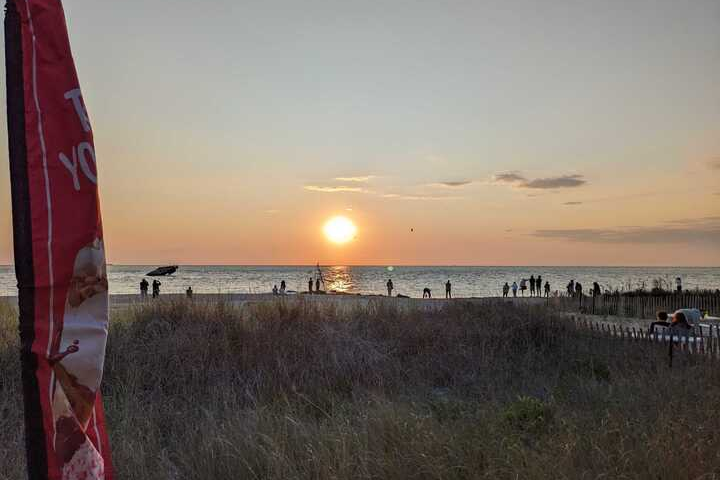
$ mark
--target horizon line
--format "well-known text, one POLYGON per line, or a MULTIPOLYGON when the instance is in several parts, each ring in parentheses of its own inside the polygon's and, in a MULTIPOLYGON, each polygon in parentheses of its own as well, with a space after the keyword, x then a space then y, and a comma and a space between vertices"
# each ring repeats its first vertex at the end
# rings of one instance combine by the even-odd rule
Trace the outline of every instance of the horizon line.
MULTIPOLYGON (((613 265, 595 264, 578 265, 562 264, 551 265, 547 264, 513 264, 499 265, 487 264, 483 265, 479 264, 410 264, 406 263, 398 264, 362 264, 358 263, 336 264, 273 263, 261 264, 236 264, 214 263, 176 263, 177 267, 301 267, 315 267, 319 265, 323 267, 373 267, 386 268, 390 266, 395 267, 426 267, 430 268, 445 267, 488 268, 516 268, 525 267, 540 268, 544 267, 559 268, 720 268, 720 265, 658 265, 636 264, 613 265)), ((138 267, 155 267, 159 265, 171 265, 171 263, 160 264, 124 263, 117 263, 107 262, 107 266, 138 267)), ((0 264, 0 267, 14 267, 14 264, 0 264)))

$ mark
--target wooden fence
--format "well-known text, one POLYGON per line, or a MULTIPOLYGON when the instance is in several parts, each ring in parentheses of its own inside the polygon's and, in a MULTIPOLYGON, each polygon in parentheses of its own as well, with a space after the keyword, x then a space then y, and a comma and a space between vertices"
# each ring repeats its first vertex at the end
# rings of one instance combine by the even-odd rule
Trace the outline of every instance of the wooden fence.
POLYGON ((706 312, 712 316, 720 316, 720 294, 700 294, 684 293, 682 294, 633 296, 628 296, 608 294, 598 296, 550 297, 546 299, 548 304, 559 310, 569 312, 576 312, 599 315, 609 315, 644 319, 655 318, 657 311, 664 311, 671 312, 683 308, 696 308, 706 312))
POLYGON ((649 328, 646 329, 593 321, 586 318, 579 318, 571 317, 578 327, 588 330, 593 334, 613 338, 624 341, 650 342, 667 345, 671 364, 673 347, 687 353, 708 356, 720 360, 720 325, 703 325, 692 330, 680 332, 662 327, 658 328, 655 332, 651 332, 649 328))

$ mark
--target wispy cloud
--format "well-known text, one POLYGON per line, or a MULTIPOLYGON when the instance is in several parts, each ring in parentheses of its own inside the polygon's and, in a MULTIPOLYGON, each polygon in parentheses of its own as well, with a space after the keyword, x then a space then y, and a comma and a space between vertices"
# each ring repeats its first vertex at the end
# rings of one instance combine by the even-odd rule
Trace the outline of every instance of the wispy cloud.
POLYGON ((583 177, 583 175, 565 175, 561 176, 536 179, 528 181, 521 185, 523 188, 538 189, 546 189, 569 188, 578 187, 588 183, 583 177))
POLYGON ((584 202, 576 201, 567 201, 569 202, 564 202, 563 205, 568 206, 573 206, 582 205, 583 203, 584 202))
POLYGON ((652 244, 675 243, 720 245, 720 217, 704 217, 695 219, 680 219, 667 221, 657 225, 640 227, 636 226, 609 228, 568 229, 549 229, 535 231, 532 235, 538 237, 560 239, 588 243, 637 243, 652 244))
POLYGON ((588 184, 583 175, 577 174, 563 175, 543 178, 529 179, 518 172, 505 172, 493 175, 493 183, 498 184, 505 184, 517 188, 550 190, 555 189, 579 187, 588 184))
POLYGON ((276 214, 280 212, 280 210, 276 209, 269 209, 265 210, 265 213, 270 214, 276 214))
POLYGON ((503 173, 498 173, 493 176, 494 183, 505 184, 514 184, 523 183, 528 180, 518 172, 505 172, 503 173))
MULTIPOLYGON (((335 193, 352 193, 369 195, 387 199, 393 199, 419 201, 426 200, 431 201, 454 200, 459 199, 464 197, 436 194, 426 194, 421 191, 393 191, 392 186, 385 190, 369 189, 361 186, 347 185, 306 185, 302 188, 307 191, 330 194, 335 193)), ((469 181, 463 181, 461 182, 443 182, 454 186, 449 188, 457 188, 471 182, 469 181)), ((366 177, 343 177, 346 181, 350 178, 356 178, 358 182, 365 178, 375 178, 372 176, 366 177)))
POLYGON ((386 193, 381 195, 384 198, 416 201, 427 200, 434 201, 438 201, 457 200, 463 198, 459 196, 442 196, 420 195, 405 194, 391 193, 386 193))
POLYGON ((374 175, 367 175, 365 176, 360 176, 340 177, 336 177, 335 180, 337 181, 344 182, 348 182, 365 183, 377 177, 374 175))
POLYGON ((325 193, 341 193, 345 192, 350 193, 370 193, 364 189, 359 187, 341 186, 327 186, 307 185, 302 188, 309 191, 325 193))
POLYGON ((461 188, 468 185, 472 184, 474 182, 471 180, 460 180, 456 181, 442 181, 434 183, 428 185, 432 187, 449 188, 461 188))

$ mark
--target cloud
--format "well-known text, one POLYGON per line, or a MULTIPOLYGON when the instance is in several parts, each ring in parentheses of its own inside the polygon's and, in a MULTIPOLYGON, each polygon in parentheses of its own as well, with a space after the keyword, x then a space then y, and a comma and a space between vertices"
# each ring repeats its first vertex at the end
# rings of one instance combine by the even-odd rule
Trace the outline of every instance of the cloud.
POLYGON ((505 172, 493 175, 493 183, 498 184, 506 184, 516 188, 531 189, 540 189, 545 190, 565 188, 573 188, 582 186, 588 184, 583 175, 575 174, 533 179, 528 179, 518 172, 505 172))
POLYGON ((587 183, 587 181, 583 179, 583 175, 564 175, 562 176, 536 179, 525 182, 521 188, 540 189, 546 189, 569 188, 578 187, 587 183))
POLYGON ((472 184, 474 182, 471 180, 460 180, 458 181, 443 181, 430 184, 428 185, 432 187, 451 188, 461 188, 468 185, 472 184))
POLYGON ((380 195, 384 198, 392 199, 409 200, 415 201, 426 200, 455 200, 460 199, 463 197, 455 196, 440 196, 418 195, 412 195, 392 193, 388 193, 380 195))
POLYGON ((264 211, 266 212, 264 213, 271 214, 276 214, 280 212, 280 210, 276 209, 269 209, 264 211))
POLYGON ((663 244, 674 243, 719 245, 720 241, 720 216, 691 219, 670 220, 654 226, 633 226, 609 228, 569 229, 555 229, 537 230, 532 235, 538 237, 564 240, 587 243, 617 244, 625 243, 663 244))
POLYGON ((368 193, 368 191, 364 189, 359 187, 339 186, 327 186, 307 185, 302 188, 309 191, 325 193, 340 193, 344 192, 353 193, 368 193))
POLYGON ((496 183, 506 183, 510 184, 523 183, 528 180, 518 172, 506 172, 504 173, 498 173, 493 176, 493 181, 496 183))
POLYGON ((573 206, 582 205, 583 203, 584 202, 576 201, 567 201, 569 202, 564 202, 563 205, 568 206, 573 206))
POLYGON ((362 176, 340 177, 336 177, 335 179, 336 181, 347 182, 365 183, 377 177, 374 175, 367 175, 366 176, 362 176))

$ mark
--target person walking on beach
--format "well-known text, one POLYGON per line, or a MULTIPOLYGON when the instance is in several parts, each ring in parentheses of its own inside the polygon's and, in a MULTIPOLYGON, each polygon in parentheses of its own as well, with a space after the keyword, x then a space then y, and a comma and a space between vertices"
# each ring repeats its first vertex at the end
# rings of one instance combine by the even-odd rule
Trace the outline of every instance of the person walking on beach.
POLYGON ((676 289, 677 293, 682 293, 682 281, 681 277, 676 277, 675 282, 676 280, 676 289))
POLYGON ((446 297, 444 298, 452 298, 452 295, 451 290, 452 286, 450 280, 448 279, 445 285, 445 293, 446 297))
POLYGON ((530 286, 530 295, 531 297, 535 295, 535 289, 536 285, 535 282, 535 278, 532 274, 529 280, 530 286))
POLYGON ((161 284, 162 283, 157 280, 153 280, 152 287, 152 296, 153 298, 157 298, 160 294, 160 288, 161 284))
POLYGON ((423 298, 432 298, 431 295, 431 289, 427 287, 426 286, 423 290, 423 298))
POLYGON ((516 297, 517 295, 518 286, 516 282, 513 282, 512 286, 513 296, 516 297))
POLYGON ((545 297, 549 297, 551 287, 549 281, 546 281, 545 286, 544 284, 545 297))
POLYGON ((575 293, 576 293, 578 297, 582 297, 582 286, 580 282, 576 282, 575 285, 575 293))
POLYGON ((521 295, 524 297, 524 292, 527 288, 527 280, 525 279, 521 279, 520 286, 521 295))
POLYGON ((394 287, 393 283, 391 279, 388 279, 386 285, 388 293, 388 297, 392 296, 392 291, 394 287))
POLYGON ((320 283, 321 283, 319 278, 317 278, 315 282, 315 289, 316 293, 319 293, 320 291, 320 283))
POLYGON ((574 296, 575 290, 575 283, 574 279, 568 283, 567 288, 568 296, 574 296))
POLYGON ((503 298, 507 298, 510 288, 507 282, 504 283, 502 290, 503 294, 503 298))
POLYGON ((597 296, 596 297, 601 295, 601 289, 599 284, 596 280, 593 284, 593 296, 597 296))
POLYGON ((146 297, 147 299, 149 284, 145 278, 144 277, 140 283, 140 288, 141 298, 145 299, 146 297))
POLYGON ((311 278, 309 278, 308 285, 308 293, 311 294, 313 293, 313 279, 311 278))
POLYGON ((542 296, 542 288, 543 284, 542 283, 542 279, 540 275, 539 274, 536 278, 536 290, 537 296, 542 296))
POLYGON ((280 284, 280 294, 285 294, 286 287, 286 283, 285 280, 282 280, 280 284))

